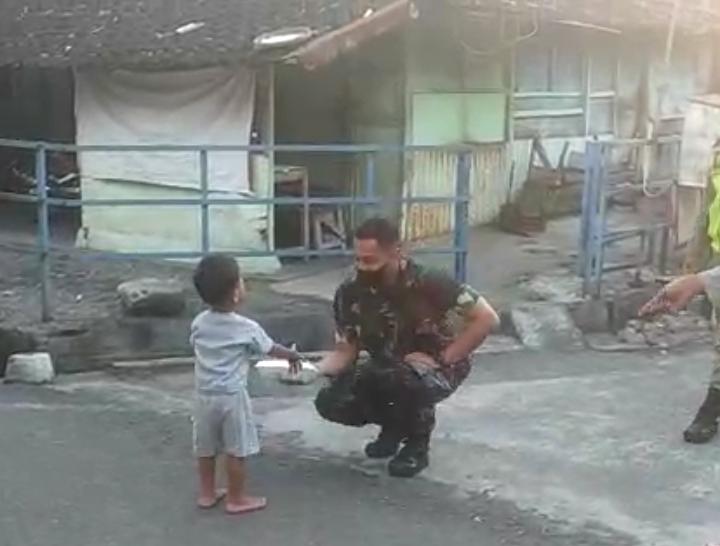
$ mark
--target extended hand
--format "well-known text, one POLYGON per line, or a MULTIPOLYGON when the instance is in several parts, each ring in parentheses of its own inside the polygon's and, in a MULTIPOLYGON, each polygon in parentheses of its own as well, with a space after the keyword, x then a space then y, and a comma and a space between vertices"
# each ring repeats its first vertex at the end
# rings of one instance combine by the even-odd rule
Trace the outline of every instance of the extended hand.
POLYGON ((676 279, 663 288, 655 297, 640 309, 639 314, 642 318, 656 314, 677 312, 685 308, 694 297, 702 293, 706 289, 702 280, 699 275, 688 275, 676 279))

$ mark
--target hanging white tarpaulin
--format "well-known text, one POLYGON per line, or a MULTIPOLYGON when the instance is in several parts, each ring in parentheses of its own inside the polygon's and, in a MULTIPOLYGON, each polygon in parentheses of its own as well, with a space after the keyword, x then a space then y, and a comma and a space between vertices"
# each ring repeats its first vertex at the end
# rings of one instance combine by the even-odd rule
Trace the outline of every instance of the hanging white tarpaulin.
MULTIPOLYGON (((77 129, 77 143, 81 145, 245 145, 249 143, 254 103, 254 71, 241 67, 169 72, 81 71, 76 74, 75 102, 77 129)), ((150 152, 84 152, 79 156, 83 177, 109 179, 198 188, 201 179, 198 153, 150 152)), ((210 152, 209 157, 209 187, 213 190, 237 192, 249 189, 248 156, 247 152, 210 152)))

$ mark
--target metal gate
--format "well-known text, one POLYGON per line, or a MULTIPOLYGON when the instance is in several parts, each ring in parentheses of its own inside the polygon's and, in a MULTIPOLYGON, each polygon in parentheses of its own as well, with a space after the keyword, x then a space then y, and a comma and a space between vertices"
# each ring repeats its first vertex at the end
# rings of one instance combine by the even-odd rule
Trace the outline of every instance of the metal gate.
POLYGON ((662 273, 666 268, 672 230, 675 223, 670 202, 671 189, 677 179, 680 138, 667 137, 654 140, 616 140, 588 142, 586 147, 584 192, 583 197, 578 271, 583 280, 583 295, 601 296, 603 275, 609 272, 634 269, 639 272, 643 266, 656 265, 662 273), (622 193, 632 191, 667 200, 667 214, 659 220, 631 222, 626 225, 610 226, 608 221, 609 211, 613 200, 622 193), (639 243, 637 259, 627 262, 607 263, 607 250, 614 244, 635 238, 639 243))
MULTIPOLYGON (((453 246, 417 249, 416 253, 454 255, 454 277, 461 282, 465 282, 468 245, 470 176, 472 157, 471 149, 463 147, 447 147, 347 145, 248 145, 226 146, 120 145, 72 145, 27 141, 0 139, 0 147, 34 151, 35 163, 35 192, 31 196, 0 191, 0 198, 11 201, 33 203, 37 212, 37 237, 36 248, 41 281, 42 317, 44 321, 50 320, 52 315, 50 273, 52 254, 49 223, 49 207, 157 207, 186 206, 199 208, 200 217, 200 247, 186 251, 140 252, 93 252, 88 254, 88 259, 129 258, 194 259, 202 257, 213 251, 210 238, 210 208, 214 206, 296 206, 302 208, 303 228, 308 234, 311 208, 319 206, 352 207, 378 206, 393 201, 402 207, 434 204, 445 205, 452 208, 453 222, 453 246), (191 152, 197 154, 200 176, 198 183, 201 198, 147 199, 65 199, 48 196, 48 152, 80 153, 86 152, 191 152), (208 153, 227 151, 272 154, 283 152, 353 154, 365 159, 365 188, 358 194, 340 197, 312 197, 305 191, 301 197, 258 197, 254 196, 216 199, 209 195, 208 172, 208 153), (393 199, 378 196, 375 191, 375 158, 380 154, 394 153, 403 154, 422 151, 441 151, 455 156, 456 171, 454 196, 415 195, 393 199)), ((313 249, 306 235, 303 246, 297 249, 283 250, 272 249, 232 252, 227 253, 237 258, 273 256, 302 258, 345 255, 352 251, 336 249, 313 249)))

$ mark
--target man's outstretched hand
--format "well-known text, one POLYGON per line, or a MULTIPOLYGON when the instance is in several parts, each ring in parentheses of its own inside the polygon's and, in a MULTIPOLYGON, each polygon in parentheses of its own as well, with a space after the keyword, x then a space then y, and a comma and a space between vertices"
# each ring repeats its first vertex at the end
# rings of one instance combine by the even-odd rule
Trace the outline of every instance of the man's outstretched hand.
POLYGON ((640 317, 647 317, 659 314, 677 312, 685 308, 694 297, 705 291, 705 286, 702 278, 698 275, 688 275, 675 279, 666 286, 651 300, 640 309, 639 314, 640 317))

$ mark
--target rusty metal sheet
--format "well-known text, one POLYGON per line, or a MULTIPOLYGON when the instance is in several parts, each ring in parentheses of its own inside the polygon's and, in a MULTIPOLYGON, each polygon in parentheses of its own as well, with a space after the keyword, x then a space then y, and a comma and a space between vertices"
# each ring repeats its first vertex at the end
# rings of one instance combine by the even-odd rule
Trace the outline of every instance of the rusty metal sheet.
POLYGON ((370 14, 315 39, 286 56, 285 61, 298 63, 308 70, 312 70, 330 63, 343 54, 355 49, 359 46, 404 24, 413 18, 417 17, 417 11, 413 3, 409 0, 396 0, 390 4, 370 14))
MULTIPOLYGON (((488 223, 496 219, 503 204, 507 201, 509 191, 508 156, 508 145, 500 143, 477 146, 472 155, 471 168, 469 216, 471 225, 475 226, 488 223)), ((452 197, 455 193, 457 169, 457 154, 444 151, 423 151, 413 153, 409 160, 404 192, 405 196, 452 197)), ((410 241, 430 238, 450 233, 454 226, 454 207, 449 204, 414 204, 405 206, 403 212, 403 234, 405 239, 410 241)))

